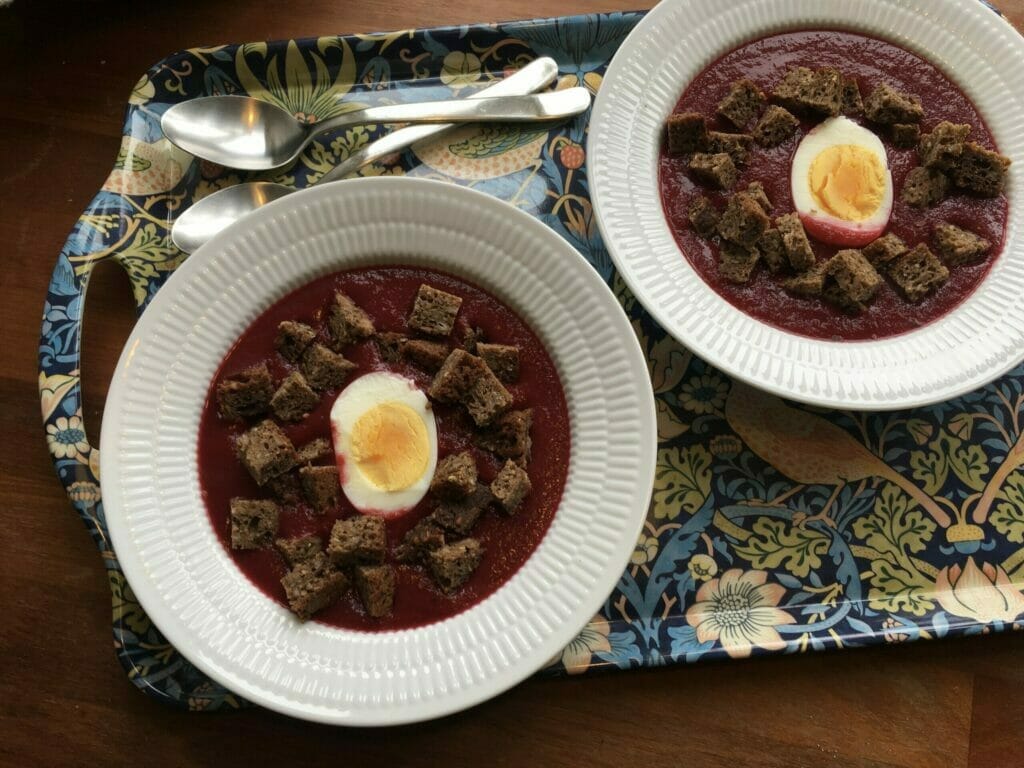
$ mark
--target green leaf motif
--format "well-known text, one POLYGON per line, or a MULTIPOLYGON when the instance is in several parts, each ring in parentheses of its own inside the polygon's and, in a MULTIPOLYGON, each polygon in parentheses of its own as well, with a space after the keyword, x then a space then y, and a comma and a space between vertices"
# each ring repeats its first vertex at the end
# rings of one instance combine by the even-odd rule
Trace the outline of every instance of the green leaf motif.
POLYGON ((659 451, 654 490, 654 516, 659 519, 675 519, 682 510, 693 515, 704 503, 710 494, 711 484, 711 454, 704 446, 698 445, 684 449, 676 448, 663 449, 659 451))
POLYGON ((828 536, 812 529, 793 526, 786 532, 786 522, 762 516, 754 523, 751 536, 744 542, 734 547, 735 551, 750 562, 754 568, 762 570, 777 569, 781 565, 796 577, 806 577, 812 568, 817 569, 821 564, 821 556, 828 551, 830 540, 828 536))
POLYGON ((448 149, 453 155, 471 159, 477 159, 505 153, 534 142, 540 135, 546 135, 547 131, 527 130, 514 125, 504 126, 485 126, 476 135, 469 137, 462 141, 449 145, 448 149))
MULTIPOLYGON (((948 474, 948 465, 944 455, 936 450, 911 452, 909 460, 913 478, 920 483, 927 494, 934 495, 941 489, 945 482, 948 474)), ((929 448, 935 448, 939 441, 930 442, 929 448)))
POLYGON ((151 168, 152 162, 134 153, 131 154, 130 161, 126 147, 122 146, 119 151, 114 166, 114 170, 128 170, 132 172, 141 172, 151 168))
POLYGON ((1024 474, 1016 472, 1009 477, 999 493, 999 498, 1005 500, 998 503, 989 519, 994 528, 1013 543, 1024 543, 1024 474))
POLYGON ((907 498, 901 490, 892 484, 886 484, 877 498, 873 512, 854 521, 853 528, 855 535, 863 540, 865 544, 882 553, 890 553, 899 558, 905 557, 906 553, 915 553, 924 550, 936 530, 936 524, 915 507, 909 508, 907 498))
POLYGON ((959 479, 972 490, 979 491, 983 490, 985 486, 985 478, 989 471, 988 459, 981 447, 975 443, 960 449, 953 450, 950 455, 949 464, 959 479))
POLYGON ((929 596, 934 587, 922 574, 912 572, 885 560, 875 560, 872 565, 871 586, 869 590, 869 604, 872 609, 896 613, 903 611, 908 612, 916 616, 921 616, 936 606, 929 596))
POLYGON ((186 255, 173 246, 165 230, 161 230, 164 234, 158 233, 155 223, 147 223, 137 230, 131 243, 118 257, 132 284, 134 296, 139 306, 146 300, 149 280, 158 276, 159 272, 171 271, 181 264, 186 255))

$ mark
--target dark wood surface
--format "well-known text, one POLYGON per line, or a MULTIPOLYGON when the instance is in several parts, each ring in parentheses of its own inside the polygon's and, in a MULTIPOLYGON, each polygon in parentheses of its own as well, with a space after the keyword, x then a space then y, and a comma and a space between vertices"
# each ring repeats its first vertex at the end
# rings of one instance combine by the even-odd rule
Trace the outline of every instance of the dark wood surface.
MULTIPOLYGON (((99 557, 53 474, 40 426, 37 391, 36 347, 46 286, 57 253, 72 224, 106 177, 117 151, 124 102, 134 81, 152 62, 177 49, 194 45, 621 9, 623 0, 587 0, 553 3, 536 0, 322 0, 290 3, 279 0, 182 0, 177 3, 18 0, 0 9, 0 311, 4 350, 0 371, 2 618, 0 622, 0 765, 316 765, 321 764, 467 765, 892 766, 1024 766, 1024 633, 853 651, 527 682, 490 703, 437 722, 380 732, 322 728, 256 709, 216 716, 171 711, 137 692, 126 679, 112 652, 109 591, 99 557)), ((115 268, 100 271, 90 287, 84 343, 85 407, 92 438, 97 438, 106 383, 133 318, 128 284, 115 268)), ((1024 0, 997 0, 1019 29, 1024 27, 1024 0)))

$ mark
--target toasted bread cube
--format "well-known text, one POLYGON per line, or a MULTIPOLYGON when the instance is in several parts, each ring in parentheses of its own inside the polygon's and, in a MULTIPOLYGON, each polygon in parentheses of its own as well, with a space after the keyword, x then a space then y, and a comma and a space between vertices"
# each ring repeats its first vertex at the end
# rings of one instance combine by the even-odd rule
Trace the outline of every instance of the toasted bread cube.
POLYGON ((462 402, 478 427, 487 424, 512 404, 512 397, 482 359, 456 347, 449 355, 435 377, 428 392, 431 397, 441 402, 462 402))
POLYGON ((941 171, 921 166, 911 170, 905 178, 900 198, 911 207, 920 208, 930 207, 944 199, 949 185, 949 178, 941 171))
POLYGON ((281 555, 289 567, 294 567, 300 563, 311 559, 323 551, 323 543, 319 536, 313 535, 306 535, 301 537, 287 538, 280 538, 275 541, 275 547, 281 555))
POLYGON ((770 219, 756 199, 747 192, 738 192, 730 198, 719 220, 718 233, 725 240, 740 246, 748 251, 756 247, 756 243, 769 227, 770 219))
POLYGON ((441 501, 432 513, 430 519, 441 528, 462 535, 468 534, 485 510, 494 502, 494 498, 488 486, 477 483, 475 489, 466 498, 441 501))
POLYGON ((760 258, 760 253, 755 246, 748 248, 726 241, 721 243, 719 250, 719 259, 718 264, 719 272, 724 279, 732 283, 743 284, 749 281, 760 258))
POLYGON ((277 532, 279 523, 279 510, 277 504, 268 500, 252 500, 233 498, 230 502, 230 521, 231 545, 233 549, 257 549, 271 544, 277 532))
POLYGON ((375 331, 373 323, 367 314, 349 297, 340 290, 335 292, 328 318, 328 328, 335 350, 339 350, 343 347, 372 336, 375 331))
POLYGON ((284 505, 295 505, 301 502, 303 497, 299 478, 297 473, 289 471, 268 480, 264 486, 275 498, 278 502, 284 505))
POLYGON ((738 175, 735 165, 731 157, 726 152, 716 154, 700 153, 694 154, 688 165, 691 174, 697 182, 709 187, 726 190, 731 188, 735 185, 738 175))
POLYGON ((893 281, 908 300, 916 303, 945 283, 949 276, 949 271, 925 244, 920 244, 890 263, 888 272, 893 281))
POLYGON ((864 112, 868 119, 875 123, 883 125, 890 125, 896 123, 918 123, 923 117, 923 109, 917 96, 905 94, 897 91, 886 83, 881 83, 874 89, 864 101, 864 112))
POLYGON ((991 246, 990 241, 971 232, 950 224, 943 224, 936 227, 933 237, 938 254, 947 266, 958 266, 979 260, 988 252, 991 246))
POLYGON ((437 342, 421 340, 405 340, 401 346, 402 357, 426 371, 432 373, 438 371, 443 364, 450 351, 447 345, 441 342, 437 342))
POLYGON ((857 115, 861 113, 864 108, 858 80, 854 77, 850 76, 844 76, 842 80, 842 97, 841 110, 844 115, 857 115))
POLYGON ((431 492, 440 498, 449 499, 466 498, 477 486, 477 466, 473 457, 467 450, 457 454, 453 454, 445 457, 438 462, 430 487, 431 492))
POLYGON ((394 332, 378 332, 375 338, 375 342, 379 352, 381 360, 390 363, 398 363, 401 359, 401 344, 407 340, 405 334, 394 332))
POLYGON ((830 301, 849 311, 861 312, 875 295, 882 281, 875 269, 859 250, 846 249, 838 251, 826 264, 824 270, 824 282, 822 290, 823 295, 830 301))
POLYGON ((335 389, 341 387, 358 367, 355 363, 346 359, 342 354, 333 351, 321 344, 315 342, 302 356, 301 370, 311 388, 319 392, 335 389))
POLYGON ((887 264, 907 251, 908 249, 903 240, 893 233, 888 233, 878 238, 863 248, 863 254, 873 266, 877 268, 887 264))
POLYGON ((502 384, 487 365, 483 364, 480 372, 469 390, 463 398, 463 403, 477 427, 491 423, 497 415, 506 410, 512 403, 512 396, 502 384))
POLYGON ((311 327, 301 322, 289 321, 283 321, 278 326, 278 330, 275 339, 275 347, 284 359, 293 363, 298 362, 302 355, 316 338, 316 331, 311 327))
POLYGON ((501 382, 508 384, 516 383, 519 376, 519 348, 513 345, 477 343, 477 353, 501 382))
POLYGON ((685 155, 693 153, 703 147, 707 139, 707 130, 705 118, 700 114, 690 112, 670 115, 666 124, 667 143, 670 155, 685 155))
POLYGON ((323 553, 316 553, 309 558, 300 562, 281 579, 290 609, 303 621, 310 619, 315 614, 335 601, 345 592, 349 585, 347 577, 341 572, 335 569, 323 553))
POLYGON ((506 513, 511 514, 515 512, 532 489, 531 482, 527 473, 524 469, 509 459, 492 482, 490 488, 492 494, 500 506, 506 513))
POLYGON ((264 362, 227 377, 218 382, 216 389, 219 413, 221 417, 230 420, 242 420, 258 417, 266 413, 273 395, 273 383, 266 363, 264 362))
POLYGON ((516 460, 529 458, 531 443, 530 431, 532 424, 532 409, 510 411, 500 416, 486 429, 479 434, 477 441, 480 446, 502 458, 511 458, 516 460))
POLYGON ((953 180, 956 185, 984 197, 996 197, 1001 193, 1011 161, 1008 157, 984 148, 973 142, 967 142, 953 170, 953 180))
POLYGON ((331 443, 327 438, 315 438, 297 450, 297 464, 319 464, 333 458, 333 451, 331 443))
POLYGON ((263 486, 269 480, 291 469, 297 463, 297 455, 293 444, 280 427, 270 420, 264 420, 239 437, 236 446, 240 461, 258 484, 263 486))
POLYGON ((782 106, 770 105, 755 127, 753 133, 754 140, 760 145, 767 148, 775 147, 783 143, 794 134, 799 126, 799 120, 790 112, 782 106))
POLYGON ((894 145, 900 148, 912 148, 918 145, 920 138, 920 128, 918 124, 914 123, 895 123, 890 126, 890 135, 894 145))
POLYGON ((711 154, 724 153, 728 154, 735 165, 740 166, 746 163, 753 144, 753 137, 747 134, 726 133, 710 130, 704 151, 711 154))
POLYGON ((381 618, 390 614, 393 607, 396 584, 396 575, 393 567, 389 565, 365 565, 354 568, 354 579, 356 588, 367 614, 372 618, 381 618))
POLYGON ((792 213, 776 218, 775 223, 782 236, 784 246, 788 260, 795 271, 802 272, 811 268, 815 262, 815 256, 798 214, 792 213))
POLYGON ((788 266, 788 260, 781 232, 776 228, 767 229, 758 241, 757 248, 765 264, 770 272, 774 274, 778 273, 788 266))
POLYGON ((754 181, 747 184, 746 192, 757 201, 766 214, 770 213, 772 209, 772 204, 768 197, 764 186, 761 181, 754 181))
POLYGON ((301 420, 314 408, 318 405, 320 399, 316 392, 311 388, 303 375, 296 371, 287 376, 275 392, 271 400, 271 408, 279 420, 287 422, 292 422, 301 420))
POLYGON ((948 171, 953 169, 961 157, 967 137, 972 127, 968 124, 954 124, 948 121, 942 121, 928 134, 921 136, 918 149, 921 165, 939 170, 948 171))
POLYGON ((407 532, 395 551, 395 559, 399 562, 408 563, 417 562, 428 552, 443 546, 445 542, 444 531, 429 517, 420 521, 407 532))
POLYGON ((312 508, 319 514, 323 514, 337 507, 340 499, 340 486, 337 468, 331 464, 327 466, 304 466, 299 469, 299 476, 304 496, 312 508))
POLYGON ((427 553, 426 558, 429 569, 439 587, 446 593, 450 593, 462 587, 479 565, 484 553, 483 548, 479 541, 469 538, 439 548, 427 553))
POLYGON ((844 83, 842 75, 836 70, 828 67, 813 71, 804 67, 796 67, 789 70, 772 94, 773 100, 792 111, 817 115, 835 116, 839 114, 843 103, 844 83))
POLYGON ((358 515, 353 517, 337 521, 333 526, 327 548, 327 553, 334 564, 340 567, 360 563, 383 563, 387 549, 387 539, 384 521, 377 517, 358 515))
POLYGON ((717 114, 730 122, 738 129, 742 129, 757 116, 766 101, 765 95, 756 84, 746 77, 731 83, 729 92, 717 105, 717 114))
POLYGON ((794 295, 804 298, 819 298, 823 294, 825 274, 825 263, 815 265, 806 271, 783 281, 782 284, 785 290, 794 295))
POLYGON ((705 238, 710 238, 716 234, 719 214, 714 205, 705 196, 699 196, 692 201, 688 209, 688 216, 692 227, 697 234, 705 238))
POLYGON ((798 66, 789 69, 771 94, 772 100, 790 110, 803 110, 805 106, 805 99, 812 89, 815 77, 814 71, 806 67, 798 66))
POLYGON ((430 335, 447 336, 451 334, 458 313, 462 303, 462 298, 422 283, 419 288, 408 323, 409 327, 430 335))

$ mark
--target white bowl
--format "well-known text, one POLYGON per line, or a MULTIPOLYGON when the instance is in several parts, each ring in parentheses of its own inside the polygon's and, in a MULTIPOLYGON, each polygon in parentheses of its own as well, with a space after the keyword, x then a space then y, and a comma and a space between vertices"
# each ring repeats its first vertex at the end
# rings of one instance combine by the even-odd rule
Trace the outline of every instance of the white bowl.
POLYGON ((623 43, 608 69, 595 104, 589 130, 588 177, 602 235, 618 269, 636 296, 669 333, 716 367, 772 393, 821 406, 869 410, 903 408, 945 400, 977 388, 1011 369, 1024 356, 1024 237, 1021 232, 1024 167, 1024 39, 982 3, 959 0, 930 0, 926 3, 891 0, 666 0, 646 16, 623 43), (968 299, 944 317, 914 332, 878 341, 832 342, 795 335, 758 321, 729 304, 709 287, 681 254, 663 214, 659 193, 657 161, 662 126, 689 81, 716 57, 746 41, 793 28, 843 28, 887 39, 924 57, 944 71, 976 104, 1002 151, 1014 160, 1007 186, 1010 210, 1005 247, 984 281, 968 299))
POLYGON ((439 182, 409 179, 369 179, 327 184, 274 202, 219 235, 185 262, 155 297, 129 338, 112 381, 102 430, 101 461, 106 519, 119 560, 142 606, 175 647, 208 675, 249 700, 290 715, 338 724, 379 725, 415 721, 451 713, 496 695, 530 675, 570 641, 600 607, 626 567, 645 516, 652 488, 656 446, 654 406, 645 360, 628 321, 608 287, 577 252, 539 221, 487 195, 439 182), (368 634, 299 621, 248 581, 217 539, 201 498, 197 470, 197 432, 208 385, 219 363, 241 332, 267 307, 294 288, 332 271, 378 263, 399 263, 439 268, 478 284, 517 310, 543 340, 561 375, 571 420, 571 456, 565 492, 548 533, 525 565, 496 593, 462 614, 420 629, 368 634))

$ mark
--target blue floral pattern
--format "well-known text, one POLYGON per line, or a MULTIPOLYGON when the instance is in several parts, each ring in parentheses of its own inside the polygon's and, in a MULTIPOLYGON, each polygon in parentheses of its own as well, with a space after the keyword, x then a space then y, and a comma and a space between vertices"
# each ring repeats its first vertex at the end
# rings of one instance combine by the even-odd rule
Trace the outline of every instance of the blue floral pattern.
MULTIPOLYGON (((729 380, 670 338, 638 304, 615 273, 594 221, 586 172, 585 116, 547 131, 470 126, 362 172, 366 175, 419 175, 482 189, 539 217, 581 251, 615 290, 647 354, 658 411, 658 465, 650 512, 626 572, 598 615, 547 669, 572 674, 599 666, 633 667, 772 652, 786 653, 1021 628, 1024 594, 1024 367, 963 398, 908 413, 825 412, 785 402, 729 380)), ((361 105, 451 94, 479 87, 541 54, 555 57, 560 65, 559 87, 599 88, 606 65, 640 14, 618 13, 527 22, 191 49, 161 61, 140 78, 130 96, 120 151, 111 175, 75 225, 57 260, 42 318, 39 383, 45 433, 58 475, 104 557, 112 593, 115 648, 133 683, 163 701, 196 710, 243 706, 241 699, 210 681, 169 645, 136 601, 106 536, 96 449, 89 443, 81 409, 80 342, 84 292, 93 266, 112 259, 127 270, 140 313, 184 257, 169 239, 169 227, 180 210, 217 189, 258 177, 304 188, 379 133, 377 126, 352 129, 315 141, 289 168, 251 175, 196 160, 172 147, 160 133, 159 118, 170 104, 201 95, 243 93, 269 100, 310 124, 361 105)))

